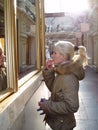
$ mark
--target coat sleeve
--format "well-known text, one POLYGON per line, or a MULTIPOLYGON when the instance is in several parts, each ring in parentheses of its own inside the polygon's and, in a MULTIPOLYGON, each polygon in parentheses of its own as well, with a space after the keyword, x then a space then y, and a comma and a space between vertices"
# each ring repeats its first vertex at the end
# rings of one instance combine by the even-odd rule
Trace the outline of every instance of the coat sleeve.
POLYGON ((54 79, 55 79, 55 72, 52 70, 43 69, 42 74, 44 78, 45 83, 47 87, 50 91, 52 91, 54 79))
POLYGON ((77 112, 77 111, 79 107, 78 91, 78 80, 76 84, 76 82, 74 78, 75 77, 71 77, 67 76, 67 78, 63 79, 65 78, 58 79, 61 81, 58 81, 58 85, 60 85, 60 83, 62 83, 61 86, 62 86, 60 92, 62 94, 58 94, 62 96, 60 97, 64 97, 63 98, 57 101, 46 100, 43 106, 43 110, 48 114, 58 115, 59 113, 60 115, 63 114, 73 113, 77 112), (69 80, 70 77, 70 82, 69 80))

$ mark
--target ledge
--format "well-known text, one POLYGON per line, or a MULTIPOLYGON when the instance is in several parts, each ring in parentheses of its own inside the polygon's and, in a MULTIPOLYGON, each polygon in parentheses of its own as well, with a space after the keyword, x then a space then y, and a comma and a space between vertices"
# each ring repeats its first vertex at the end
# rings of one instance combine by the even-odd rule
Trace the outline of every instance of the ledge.
POLYGON ((41 85, 42 81, 42 77, 41 72, 39 73, 35 76, 32 78, 26 83, 21 87, 19 88, 18 92, 17 92, 13 94, 3 101, 0 105, 0 129, 3 130, 9 130, 15 121, 24 109, 26 104, 29 100, 40 85, 41 85))

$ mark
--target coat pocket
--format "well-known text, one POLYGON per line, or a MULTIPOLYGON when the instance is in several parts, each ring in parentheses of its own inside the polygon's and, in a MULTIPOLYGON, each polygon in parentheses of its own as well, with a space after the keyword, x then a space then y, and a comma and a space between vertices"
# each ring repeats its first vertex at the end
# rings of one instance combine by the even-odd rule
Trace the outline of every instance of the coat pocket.
POLYGON ((63 118, 58 118, 47 116, 45 118, 45 122, 54 130, 62 130, 63 122, 63 118))

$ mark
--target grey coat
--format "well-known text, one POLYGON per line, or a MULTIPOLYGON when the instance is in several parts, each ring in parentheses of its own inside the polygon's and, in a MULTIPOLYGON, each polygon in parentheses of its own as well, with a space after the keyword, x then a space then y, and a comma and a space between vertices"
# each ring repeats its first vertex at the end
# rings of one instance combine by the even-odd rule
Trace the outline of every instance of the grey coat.
POLYGON ((79 106, 79 99, 78 95, 79 87, 79 80, 81 80, 83 79, 85 75, 83 67, 77 62, 73 64, 73 62, 69 62, 69 63, 58 66, 55 67, 55 71, 54 70, 50 71, 46 69, 43 70, 43 75, 46 85, 51 92, 51 96, 50 99, 45 101, 43 108, 44 112, 46 113, 45 120, 53 130, 69 130, 75 127, 76 126, 76 122, 74 114, 78 110, 79 106), (56 72, 57 76, 55 76, 55 72, 56 72))

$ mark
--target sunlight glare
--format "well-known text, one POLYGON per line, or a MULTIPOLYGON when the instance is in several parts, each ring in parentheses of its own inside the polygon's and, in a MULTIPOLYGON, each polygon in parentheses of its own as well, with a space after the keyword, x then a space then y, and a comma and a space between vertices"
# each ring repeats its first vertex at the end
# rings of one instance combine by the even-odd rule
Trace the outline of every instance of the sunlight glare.
POLYGON ((62 11, 66 12, 75 13, 82 13, 80 12, 84 11, 88 9, 88 5, 87 0, 61 0, 61 3, 62 11))
POLYGON ((50 13, 54 12, 53 13, 57 12, 61 12, 76 13, 77 14, 82 12, 88 9, 89 7, 87 0, 45 0, 45 12, 48 13, 46 12, 50 13))

